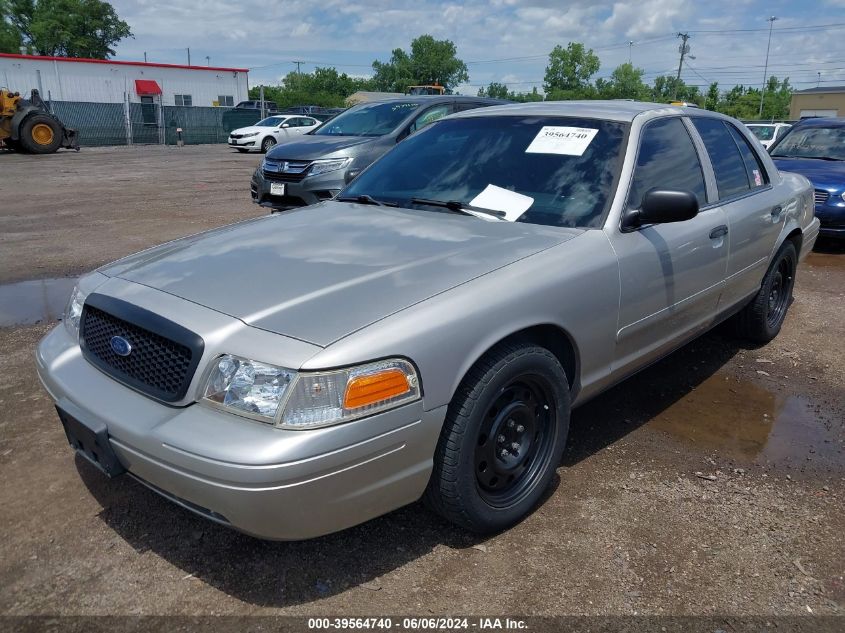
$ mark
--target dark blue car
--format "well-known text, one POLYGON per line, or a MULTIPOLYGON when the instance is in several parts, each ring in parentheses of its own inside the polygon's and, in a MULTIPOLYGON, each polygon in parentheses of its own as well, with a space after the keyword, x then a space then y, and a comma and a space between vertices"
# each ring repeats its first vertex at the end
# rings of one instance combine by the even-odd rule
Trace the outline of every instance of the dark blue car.
POLYGON ((812 182, 815 192, 815 213, 821 222, 820 235, 845 239, 845 117, 805 119, 796 125, 769 150, 779 170, 798 173, 805 176, 812 182))

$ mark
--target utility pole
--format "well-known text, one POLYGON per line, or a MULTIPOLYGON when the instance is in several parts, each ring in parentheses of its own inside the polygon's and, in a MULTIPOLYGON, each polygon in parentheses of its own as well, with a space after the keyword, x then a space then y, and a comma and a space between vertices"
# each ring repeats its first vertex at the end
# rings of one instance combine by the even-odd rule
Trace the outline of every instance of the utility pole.
POLYGON ((210 66, 210 56, 206 56, 205 58, 207 62, 207 66, 210 66))
POLYGON ((775 15, 767 19, 770 23, 770 27, 765 61, 763 79, 763 84, 761 90, 761 96, 758 117, 762 118, 763 105, 767 83, 767 70, 773 26, 774 21, 778 19, 775 15))
POLYGON ((632 62, 632 48, 634 44, 634 42, 633 41, 629 41, 629 66, 632 62))
POLYGON ((187 65, 190 66, 191 64, 190 47, 186 48, 187 52, 187 65))
POLYGON ((300 66, 302 63, 306 63, 303 61, 292 61, 291 63, 296 65, 296 71, 298 75, 301 74, 300 70, 300 66))
POLYGON ((147 63, 147 53, 145 50, 144 55, 144 62, 147 63))
POLYGON ((818 77, 817 82, 817 89, 820 85, 820 80, 821 74, 819 70, 817 73, 818 77))
POLYGON ((677 99, 678 90, 684 58, 689 51, 689 47, 686 43, 690 37, 688 33, 678 33, 677 36, 682 39, 682 43, 679 48, 680 58, 676 81, 674 88, 673 99, 677 99))

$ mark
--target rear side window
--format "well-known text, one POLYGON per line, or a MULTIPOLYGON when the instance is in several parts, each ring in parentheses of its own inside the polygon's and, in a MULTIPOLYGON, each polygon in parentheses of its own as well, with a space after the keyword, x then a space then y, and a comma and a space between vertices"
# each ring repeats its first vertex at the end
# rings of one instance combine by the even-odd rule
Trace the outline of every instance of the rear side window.
POLYGON ((628 208, 640 208, 644 193, 654 188, 687 191, 694 194, 702 206, 706 204, 706 190, 703 172, 696 150, 685 126, 679 117, 660 119, 646 125, 642 133, 637 162, 628 198, 628 208))
POLYGON ((691 120, 701 136, 711 161, 715 175, 720 199, 729 198, 747 192, 750 188, 746 167, 739 149, 727 126, 719 119, 702 118, 696 117, 691 120))
POLYGON ((764 186, 768 183, 768 177, 764 169, 757 153, 751 146, 745 137, 731 124, 725 123, 738 147, 746 169, 746 173, 749 184, 752 189, 764 186))

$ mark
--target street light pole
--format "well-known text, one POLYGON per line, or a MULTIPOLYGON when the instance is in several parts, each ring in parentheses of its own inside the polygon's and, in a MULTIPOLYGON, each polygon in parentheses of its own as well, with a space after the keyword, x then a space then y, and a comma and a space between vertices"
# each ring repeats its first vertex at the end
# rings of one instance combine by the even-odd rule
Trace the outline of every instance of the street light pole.
POLYGON ((632 62, 632 48, 634 44, 634 42, 633 41, 629 41, 629 66, 632 62))
POLYGON ((766 55, 763 78, 763 83, 761 91, 761 96, 758 117, 762 118, 762 115, 764 99, 767 82, 767 70, 770 48, 773 24, 778 18, 774 15, 767 19, 770 23, 770 27, 766 55))

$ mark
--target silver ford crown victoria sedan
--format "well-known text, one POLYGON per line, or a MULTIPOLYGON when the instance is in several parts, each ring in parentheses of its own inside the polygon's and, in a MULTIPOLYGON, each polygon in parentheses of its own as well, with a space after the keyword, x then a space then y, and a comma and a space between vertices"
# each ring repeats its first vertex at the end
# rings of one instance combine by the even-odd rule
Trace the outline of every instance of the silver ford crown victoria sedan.
POLYGON ((424 497, 435 510, 461 526, 481 533, 503 529, 520 520, 538 502, 560 462, 572 409, 729 317, 741 336, 763 344, 777 335, 789 306, 798 260, 812 248, 818 232, 810 183, 803 177, 778 171, 741 123, 703 110, 619 101, 550 103, 483 108, 445 118, 409 138, 363 172, 335 200, 177 240, 116 262, 81 278, 61 323, 37 347, 38 374, 53 398, 71 446, 111 477, 126 472, 165 497, 211 520, 269 539, 303 539, 347 528, 424 497))

